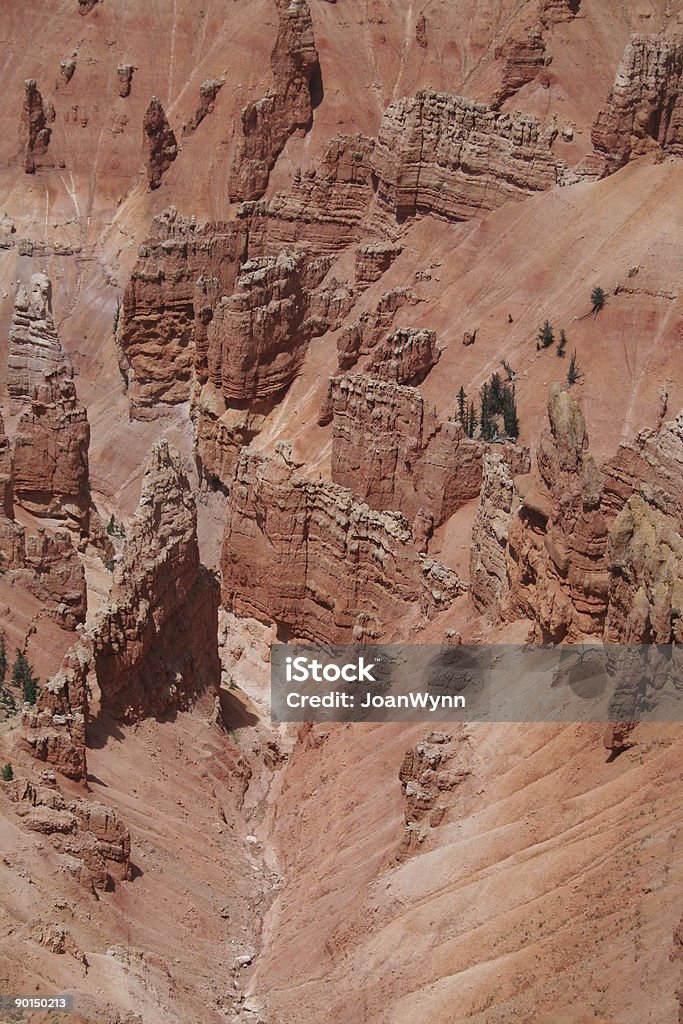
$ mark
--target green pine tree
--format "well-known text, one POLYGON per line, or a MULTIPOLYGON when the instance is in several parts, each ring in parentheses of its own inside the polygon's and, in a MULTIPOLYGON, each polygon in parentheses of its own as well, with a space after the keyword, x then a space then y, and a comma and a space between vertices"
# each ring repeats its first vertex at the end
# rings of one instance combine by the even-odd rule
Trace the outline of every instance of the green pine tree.
POLYGON ((591 312, 595 315, 605 307, 606 297, 604 290, 600 286, 596 286, 591 293, 591 297, 592 307, 591 312))
POLYGON ((565 349, 568 342, 564 329, 560 330, 560 335, 559 342, 557 348, 557 357, 563 358, 565 354, 565 349))
POLYGON ((575 384, 581 376, 581 374, 576 361, 576 350, 574 350, 571 355, 567 379, 569 385, 575 384))
POLYGON ((507 436, 516 440, 519 434, 519 425, 517 413, 515 391, 514 387, 506 389, 503 404, 503 414, 504 432, 507 436))
POLYGON ((15 663, 12 670, 12 685, 22 690, 23 700, 31 704, 35 704, 38 692, 38 679, 34 677, 32 669, 24 654, 17 648, 15 663))
POLYGON ((6 677, 7 667, 6 640, 4 631, 0 630, 0 687, 4 686, 6 677))
POLYGON ((466 394, 463 387, 461 386, 458 393, 458 411, 459 419, 465 430, 466 428, 466 394))
POLYGON ((537 349, 545 349, 553 345, 555 339, 552 326, 548 320, 545 320, 537 335, 537 349))
POLYGON ((0 771, 0 774, 4 782, 9 782, 14 779, 14 775, 12 766, 10 763, 6 763, 0 771))

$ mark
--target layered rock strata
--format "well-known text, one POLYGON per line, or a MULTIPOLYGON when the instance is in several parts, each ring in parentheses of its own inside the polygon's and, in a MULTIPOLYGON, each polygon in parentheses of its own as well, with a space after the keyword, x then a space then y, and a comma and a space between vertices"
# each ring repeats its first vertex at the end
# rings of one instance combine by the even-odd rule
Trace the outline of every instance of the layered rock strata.
POLYGON ((359 247, 356 251, 355 262, 355 280, 357 288, 362 290, 379 279, 389 268, 393 262, 403 251, 402 246, 389 242, 377 242, 359 247))
POLYGON ((362 135, 334 137, 327 146, 320 165, 304 173, 298 172, 289 191, 277 193, 272 199, 241 203, 237 215, 248 224, 250 256, 276 255, 283 247, 292 246, 308 248, 319 254, 330 254, 358 241, 363 233, 368 209, 373 195, 371 160, 374 141, 362 135))
POLYGON ((246 106, 242 112, 242 136, 235 155, 229 187, 229 196, 232 201, 252 200, 260 198, 266 190, 271 170, 290 136, 297 131, 306 132, 311 126, 314 106, 322 99, 322 82, 308 0, 276 0, 279 23, 278 34, 271 56, 273 87, 265 97, 246 106))
POLYGON ((119 97, 126 98, 131 94, 132 82, 135 69, 134 65, 126 64, 117 65, 116 73, 117 79, 117 88, 119 97))
POLYGON ((683 35, 669 37, 634 34, 627 45, 618 68, 614 84, 606 103, 598 115, 592 129, 592 143, 601 163, 601 174, 613 173, 633 158, 654 147, 678 155, 683 155, 683 35))
POLYGON ((468 219, 479 211, 496 209, 504 203, 550 188, 562 177, 564 167, 552 154, 555 128, 544 129, 535 116, 520 113, 506 114, 484 104, 455 95, 425 91, 391 104, 384 113, 371 162, 377 185, 378 216, 401 220, 419 213, 430 213, 448 219, 468 219))
POLYGON ((145 113, 143 121, 143 137, 147 175, 150 190, 155 190, 159 188, 164 174, 175 160, 178 154, 178 147, 175 135, 169 123, 162 105, 157 97, 153 96, 145 113))
MULTIPOLYGON (((25 828, 46 836, 59 852, 68 871, 90 892, 113 890, 118 882, 130 879, 132 870, 130 861, 131 839, 127 829, 114 811, 90 800, 67 798, 57 785, 53 773, 44 771, 38 783, 23 778, 15 781, 9 789, 9 797, 15 804, 15 811, 25 828)), ((57 951, 63 951, 58 944, 57 951)))
POLYGON ((435 526, 442 524, 461 506, 478 495, 481 488, 483 443, 467 437, 458 422, 441 421, 417 389, 371 378, 361 374, 350 374, 332 379, 331 388, 333 434, 331 462, 332 481, 349 489, 374 509, 398 509, 412 522, 420 508, 430 511, 435 526))
POLYGON ((189 400, 194 376, 202 383, 207 379, 207 331, 218 297, 230 293, 246 255, 246 230, 242 224, 209 223, 201 226, 171 208, 153 219, 150 236, 140 248, 137 262, 125 291, 117 337, 120 364, 135 416, 144 417, 155 404, 174 404, 189 400))
POLYGON ((223 80, 213 79, 207 79, 200 86, 199 104, 192 118, 184 125, 182 135, 187 136, 193 134, 205 118, 213 112, 217 96, 224 83, 223 80))
POLYGON ((422 383, 439 359, 441 352, 436 343, 436 335, 433 330, 408 328, 395 330, 381 343, 376 346, 365 368, 365 372, 371 377, 396 383, 415 386, 422 383))
POLYGON ((252 260, 245 264, 232 294, 219 302, 208 330, 208 363, 210 380, 230 404, 267 405, 277 399, 290 384, 301 368, 311 337, 337 327, 350 307, 351 299, 349 291, 333 281, 323 289, 319 287, 329 268, 329 259, 310 260, 302 250, 285 250, 278 256, 252 260))
POLYGON ((270 460, 247 449, 240 454, 230 492, 222 552, 223 604, 234 612, 276 623, 282 637, 297 636, 331 643, 386 637, 397 618, 408 614, 429 616, 446 607, 467 588, 453 570, 417 554, 407 522, 398 512, 377 513, 355 499, 347 489, 333 484, 310 480, 280 456, 270 460))
POLYGON ((10 328, 7 379, 7 388, 15 412, 25 402, 31 399, 34 386, 44 375, 65 369, 71 371, 70 363, 61 346, 54 323, 52 312, 52 288, 50 280, 45 274, 37 273, 31 276, 28 287, 20 285, 16 293, 12 323, 10 328))
POLYGON ((338 365, 341 372, 351 369, 361 356, 369 354, 392 327, 396 314, 402 307, 415 305, 420 301, 409 288, 395 288, 383 294, 374 309, 363 312, 359 319, 344 327, 337 340, 338 365))

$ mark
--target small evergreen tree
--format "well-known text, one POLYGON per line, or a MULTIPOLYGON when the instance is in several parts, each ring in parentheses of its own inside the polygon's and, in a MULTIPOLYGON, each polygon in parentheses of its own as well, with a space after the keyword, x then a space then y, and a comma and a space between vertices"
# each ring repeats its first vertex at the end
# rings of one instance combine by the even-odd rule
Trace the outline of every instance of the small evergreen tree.
POLYGON ((459 419, 465 430, 466 428, 466 394, 463 387, 461 386, 458 393, 458 411, 459 419))
POLYGON ((12 766, 10 763, 6 763, 0 771, 1 777, 4 782, 9 782, 14 779, 14 775, 12 766))
POLYGON ((38 692, 38 680, 34 677, 32 669, 24 654, 17 648, 15 663, 12 670, 12 685, 21 689, 23 694, 23 700, 31 704, 35 704, 38 692))
POLYGON ((106 530, 107 534, 111 536, 115 534, 116 530, 116 524, 114 515, 112 514, 108 523, 106 530))
POLYGON ((4 687, 6 676, 7 668, 6 639, 4 631, 0 630, 0 687, 4 687))
POLYGON ((481 389, 480 434, 483 440, 488 441, 492 440, 496 433, 496 422, 492 415, 491 402, 491 394, 489 385, 485 383, 481 389))
POLYGON ((501 412, 503 407, 503 389, 501 379, 498 372, 494 372, 489 383, 489 411, 491 415, 495 415, 501 412))
POLYGON ((591 312, 595 315, 605 307, 606 297, 604 290, 600 286, 596 286, 593 290, 591 294, 592 307, 591 312))
POLYGON ((0 689, 0 707, 8 717, 14 716, 17 712, 17 707, 15 699, 11 692, 6 687, 2 686, 0 689))
POLYGON ((559 342, 557 348, 557 357, 563 358, 565 354, 565 349, 568 342, 564 329, 560 330, 560 335, 559 342))
POLYGON ((466 432, 469 438, 473 438, 478 424, 477 416, 473 401, 470 400, 467 413, 467 419, 466 432))
POLYGON ((576 350, 574 350, 571 355, 567 379, 569 385, 575 384, 581 376, 581 374, 576 361, 576 350))
POLYGON ((552 326, 547 319, 537 333, 537 350, 541 349, 545 349, 553 345, 555 339, 552 326))
POLYGON ((507 436, 516 440, 519 433, 519 425, 517 413, 515 391, 514 387, 506 389, 503 402, 503 415, 504 431, 507 436))

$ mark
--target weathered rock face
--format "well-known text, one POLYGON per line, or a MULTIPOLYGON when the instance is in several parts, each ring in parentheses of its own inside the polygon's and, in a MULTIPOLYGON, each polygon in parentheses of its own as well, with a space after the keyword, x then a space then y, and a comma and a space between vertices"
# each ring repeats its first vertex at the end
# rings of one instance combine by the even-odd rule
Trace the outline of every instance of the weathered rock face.
MULTIPOLYGON (((483 476, 477 513, 472 529, 470 594, 477 610, 491 614, 495 618, 506 619, 510 612, 510 583, 507 558, 508 532, 512 518, 519 511, 520 499, 515 493, 510 462, 504 451, 491 449, 484 453, 482 462, 483 476)), ((520 473, 528 473, 530 469, 528 454, 512 467, 520 473)))
POLYGON ((35 514, 67 519, 86 530, 90 504, 89 489, 88 450, 90 438, 90 428, 84 406, 78 401, 73 381, 63 369, 46 373, 42 382, 34 388, 30 403, 20 418, 15 434, 14 455, 14 492, 17 502, 35 514))
POLYGON ((599 112, 592 130, 593 147, 603 160, 602 174, 610 174, 617 170, 630 159, 658 146, 665 151, 683 156, 683 35, 669 38, 636 34, 631 37, 618 68, 614 85, 604 108, 599 112))
POLYGON ((278 256, 252 260, 245 264, 232 295, 219 301, 208 331, 208 361, 210 380, 230 404, 246 403, 267 406, 289 386, 302 365, 310 338, 336 326, 350 305, 349 293, 334 281, 329 288, 316 291, 329 267, 329 260, 323 258, 311 261, 301 250, 285 250, 278 256))
POLYGON ((676 992, 676 998, 679 1004, 678 1019, 679 1024, 683 1023, 683 917, 674 934, 673 941, 673 947, 671 955, 671 959, 681 964, 681 973, 678 986, 676 992))
POLYGON ((373 195, 370 160, 375 141, 362 135, 334 137, 326 149, 320 166, 304 174, 296 174, 291 190, 276 194, 272 199, 242 203, 237 214, 249 225, 249 253, 251 257, 277 254, 285 246, 309 248, 316 253, 329 254, 355 242, 361 237, 368 208, 373 195))
POLYGON ((609 580, 606 557, 608 524, 600 507, 604 479, 587 450, 588 440, 581 410, 572 396, 555 385, 551 390, 548 405, 550 431, 542 436, 537 459, 541 483, 530 476, 520 476, 515 481, 515 489, 521 501, 519 514, 509 526, 509 570, 512 583, 512 600, 517 610, 538 622, 545 634, 556 641, 582 633, 593 634, 602 632, 607 606, 609 580))
POLYGON ((116 70, 118 94, 121 98, 126 98, 131 94, 132 83, 135 67, 129 64, 122 64, 117 66, 116 70))
POLYGON ((130 834, 114 811, 90 800, 66 798, 57 785, 51 771, 42 772, 38 784, 22 778, 15 781, 9 791, 10 799, 16 803, 16 812, 25 828, 47 836, 60 853, 68 855, 70 868, 81 884, 90 891, 113 889, 117 881, 131 879, 130 848, 130 834))
POLYGON ((615 456, 607 462, 603 468, 605 475, 604 505, 609 514, 614 516, 623 508, 628 498, 646 484, 657 505, 664 514, 674 516, 683 526, 683 412, 672 421, 664 423, 659 430, 644 429, 631 443, 621 445, 615 456))
POLYGON ((542 0, 540 14, 541 21, 544 25, 570 21, 579 13, 581 0, 542 0))
POLYGON ((13 459, 10 441, 5 432, 3 417, 0 414, 0 513, 9 519, 13 519, 14 515, 13 502, 13 459))
POLYGON ((377 182, 378 215, 402 220, 417 213, 430 213, 449 219, 468 219, 478 211, 495 209, 510 199, 518 199, 549 188, 559 180, 564 167, 552 155, 553 129, 544 129, 536 117, 519 113, 504 114, 484 104, 446 93, 420 92, 414 97, 400 100, 390 105, 384 113, 371 163, 377 182))
POLYGON ((43 273, 33 274, 28 287, 20 286, 15 297, 14 313, 9 338, 10 344, 8 357, 7 386, 9 395, 15 404, 15 410, 31 399, 34 386, 43 378, 44 374, 70 368, 70 364, 60 344, 52 316, 52 291, 50 279, 43 273))
POLYGON ((23 743, 37 760, 48 762, 64 776, 79 781, 87 779, 86 746, 86 729, 89 713, 88 688, 88 676, 92 652, 88 642, 79 642, 67 652, 59 671, 40 690, 36 705, 25 710, 22 716, 23 743))
POLYGON ((19 129, 19 139, 24 152, 24 170, 30 174, 35 173, 37 160, 46 154, 49 144, 52 130, 48 127, 48 114, 41 95, 34 79, 28 79, 24 82, 25 94, 19 129))
POLYGON ((496 96, 495 105, 499 105, 525 85, 537 78, 544 69, 546 60, 545 43, 539 25, 523 39, 512 39, 496 52, 496 56, 503 58, 501 85, 496 96))
POLYGON ((150 191, 159 188, 163 175, 168 169, 176 158, 178 153, 178 147, 175 135, 168 121, 162 105, 157 97, 153 96, 144 116, 143 123, 143 132, 146 166, 150 191))
POLYGON ((187 136, 193 134, 199 126, 205 117, 213 113, 216 99, 223 85, 223 80, 215 79, 207 79, 200 85, 200 92, 199 103, 195 113, 188 123, 184 125, 182 135, 187 136))
POLYGON ((391 328, 397 311, 404 306, 417 304, 419 300, 410 289, 396 288, 383 294, 374 310, 366 311, 355 321, 342 330, 337 341, 338 360, 339 370, 343 372, 352 368, 361 356, 370 353, 391 328))
POLYGON ((59 530, 52 535, 39 527, 37 534, 26 536, 24 566, 13 574, 13 578, 24 585, 26 589, 39 598, 45 607, 46 613, 64 628, 72 630, 85 621, 87 606, 87 593, 85 576, 82 564, 68 532, 59 530))
POLYGON ((678 520, 660 511, 655 505, 639 495, 633 495, 617 518, 610 533, 608 554, 611 573, 609 604, 605 635, 608 642, 635 643, 680 643, 683 636, 683 540, 678 520))
POLYGON ((388 242, 379 242, 362 246, 356 250, 355 269, 355 276, 356 286, 360 289, 365 288, 380 278, 389 268, 393 262, 403 251, 401 246, 388 242))
POLYGON ((354 499, 349 491, 334 484, 308 480, 281 457, 269 460, 246 449, 240 455, 230 493, 222 553, 223 603, 234 612, 276 622, 283 635, 335 642, 386 637, 397 616, 406 614, 412 605, 428 616, 446 606, 466 588, 453 571, 416 553, 407 523, 399 513, 377 513, 354 499))
POLYGON ((271 55, 271 65, 274 82, 272 90, 262 99, 249 104, 242 112, 242 138, 235 156, 229 188, 230 199, 234 201, 259 199, 266 190, 270 173, 288 138, 297 130, 306 131, 311 127, 313 109, 322 97, 322 82, 308 0, 276 0, 279 20, 278 36, 271 55))
POLYGON ((396 330, 374 349, 365 371, 370 376, 395 383, 415 386, 421 383, 438 361, 441 352, 436 343, 436 335, 434 331, 410 328, 396 330))
POLYGON ((153 220, 150 236, 140 248, 138 260, 124 294, 121 319, 117 335, 120 363, 134 413, 141 417, 156 403, 173 404, 189 400, 194 374, 202 384, 207 378, 207 330, 218 298, 231 291, 241 263, 246 257, 246 230, 243 224, 210 223, 200 226, 171 208, 153 220))
POLYGON ((332 378, 332 398, 333 434, 331 464, 332 480, 349 489, 372 507, 378 509, 398 509, 412 522, 420 508, 430 511, 435 527, 445 522, 459 507, 479 494, 481 484, 483 444, 466 437, 459 423, 440 421, 417 389, 377 380, 357 374, 332 378))
POLYGON ((102 696, 102 705, 121 718, 132 719, 148 714, 160 715, 170 709, 186 706, 199 692, 219 688, 220 674, 217 644, 218 587, 212 575, 200 565, 196 529, 196 510, 188 481, 182 469, 178 453, 161 440, 153 448, 145 475, 139 507, 130 526, 121 562, 116 566, 110 606, 92 630, 95 670, 102 696))

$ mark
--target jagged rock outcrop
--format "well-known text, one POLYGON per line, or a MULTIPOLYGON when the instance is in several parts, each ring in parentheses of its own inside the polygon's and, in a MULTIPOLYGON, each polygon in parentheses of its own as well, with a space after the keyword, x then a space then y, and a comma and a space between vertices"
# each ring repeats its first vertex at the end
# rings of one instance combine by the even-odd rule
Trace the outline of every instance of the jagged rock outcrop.
POLYGON ((485 104, 451 94, 423 91, 391 104, 384 113, 372 159, 373 171, 377 179, 378 222, 394 219, 402 220, 418 213, 430 213, 448 219, 468 219, 481 210, 495 209, 507 201, 524 197, 551 187, 561 178, 564 167, 551 153, 556 129, 543 127, 536 117, 522 113, 504 114, 485 104))
POLYGON ((0 413, 0 512, 6 519, 13 519, 14 515, 13 500, 13 460, 11 444, 9 439, 5 432, 4 421, 0 413))
POLYGON ((86 532, 90 504, 88 458, 90 431, 86 410, 77 398, 71 365, 59 342, 52 317, 50 280, 42 273, 31 277, 29 292, 22 285, 17 293, 11 330, 8 363, 8 391, 15 407, 24 408, 15 432, 13 466, 13 488, 15 500, 34 514, 67 519, 86 532))
POLYGON ((611 174, 633 158, 656 146, 667 152, 683 156, 683 36, 666 37, 634 34, 627 45, 617 71, 615 81, 604 108, 599 112, 592 130, 592 143, 599 158, 601 174, 611 174))
POLYGON ((588 437, 580 407, 571 394, 553 385, 548 402, 549 431, 542 436, 537 456, 540 481, 532 476, 518 476, 513 483, 521 501, 518 516, 510 522, 508 537, 508 560, 512 591, 512 603, 518 612, 535 620, 547 636, 557 641, 579 634, 602 633, 607 607, 609 581, 607 558, 608 523, 601 508, 604 478, 588 451, 588 437))
POLYGON ((16 501, 34 514, 68 519, 86 532, 90 505, 88 457, 90 429, 85 408, 78 400, 73 379, 62 369, 44 374, 43 381, 35 386, 30 402, 18 422, 14 442, 14 493, 16 501))
POLYGON ((178 147, 176 137, 169 123, 160 100, 154 95, 145 113, 143 121, 143 135, 147 175, 150 190, 159 189, 163 176, 178 155, 178 147))
POLYGON ((271 66, 274 82, 271 91, 263 98, 246 106, 242 112, 242 136, 235 156, 229 187, 229 196, 232 202, 259 199, 266 190, 270 173, 287 140, 296 131, 306 131, 311 127, 313 110, 322 97, 322 81, 310 12, 307 0, 276 0, 279 22, 278 34, 271 56, 271 66))
POLYGON ((344 327, 337 340, 338 363, 341 372, 351 369, 361 356, 369 354, 392 327, 397 311, 406 305, 415 305, 420 301, 411 290, 406 288, 395 288, 383 294, 374 309, 363 312, 359 319, 344 327))
POLYGON ((507 557, 508 532, 511 519, 519 512, 520 500, 513 487, 513 472, 527 473, 531 470, 527 452, 512 468, 504 450, 490 449, 484 453, 482 464, 482 482, 477 513, 473 524, 470 563, 470 593, 475 607, 480 611, 490 613, 494 618, 506 620, 510 613, 510 582, 507 557))
POLYGON ((40 600, 48 616, 58 622, 63 628, 72 630, 85 621, 87 606, 87 593, 84 569, 70 534, 65 531, 48 532, 42 528, 38 528, 37 534, 26 536, 23 563, 12 575, 13 580, 20 583, 40 600))
POLYGON ((52 313, 52 286, 49 278, 44 273, 36 273, 31 276, 28 288, 20 284, 16 294, 13 317, 10 330, 7 378, 7 389, 16 412, 27 401, 31 399, 34 386, 45 374, 66 369, 71 370, 70 363, 61 346, 54 324, 52 313))
POLYGON ((303 174, 297 172, 290 190, 276 194, 272 199, 242 203, 237 215, 248 223, 250 257, 276 255, 283 247, 298 246, 322 254, 332 253, 359 240, 363 232, 365 219, 373 194, 371 175, 371 156, 375 141, 362 135, 334 137, 326 148, 320 165, 303 174))
POLYGON ((194 115, 183 127, 182 135, 185 137, 193 134, 205 118, 213 112, 217 96, 224 83, 223 79, 207 79, 201 84, 200 89, 199 103, 194 115))
POLYGON ((421 383, 439 360, 441 352, 436 343, 436 335, 434 331, 423 329, 408 328, 395 331, 382 342, 376 346, 364 371, 371 377, 396 383, 415 386, 421 383))
POLYGON ((403 250, 402 246, 389 242, 378 242, 359 247, 356 251, 355 266, 355 278, 356 286, 360 289, 366 288, 381 277, 389 268, 395 259, 400 255, 403 250))
POLYGON ((58 787, 53 774, 49 770, 41 773, 40 781, 36 783, 24 778, 18 779, 8 787, 8 795, 15 804, 15 810, 24 828, 46 835, 62 856, 63 866, 89 891, 114 889, 117 882, 130 879, 132 870, 130 860, 131 842, 129 833, 115 811, 91 800, 67 798, 58 787))
POLYGON ((679 414, 673 421, 663 423, 659 430, 645 429, 631 442, 621 445, 614 457, 607 462, 603 468, 605 475, 604 505, 609 514, 614 516, 623 508, 627 500, 645 484, 657 505, 664 514, 674 516, 683 526, 683 412, 679 414))
POLYGON ((673 946, 671 954, 671 960, 677 962, 681 965, 679 981, 675 995, 679 1006, 678 1013, 678 1024, 683 1024, 683 916, 680 922, 674 933, 673 942, 673 946))
POLYGON ((416 553, 408 525, 400 514, 393 512, 376 513, 341 486, 308 479, 282 455, 270 460, 245 448, 240 455, 230 490, 221 560, 223 604, 233 612, 277 623, 282 637, 297 636, 330 643, 386 637, 397 618, 410 613, 428 615, 447 607, 466 587, 454 571, 416 553))
POLYGON ((24 83, 25 95, 22 110, 19 129, 19 137, 24 155, 24 169, 29 175, 36 172, 36 161, 46 153, 50 142, 51 130, 48 126, 50 115, 50 111, 45 105, 41 94, 34 79, 27 79, 24 83))
POLYGON ((524 86, 538 77, 546 65, 546 54, 545 43, 540 24, 531 29, 525 38, 508 40, 505 44, 496 50, 496 58, 503 58, 501 85, 495 97, 494 105, 498 106, 524 86))
POLYGON ((243 266, 233 293, 219 302, 208 330, 208 363, 210 380, 230 404, 256 403, 265 407, 277 399, 290 384, 301 368, 311 337, 337 327, 350 306, 349 291, 333 281, 324 289, 319 288, 331 262, 327 258, 311 259, 302 250, 283 250, 279 256, 251 260, 243 266))
POLYGON ((60 73, 65 83, 68 84, 75 73, 77 66, 77 62, 74 55, 72 57, 63 59, 60 63, 60 73))
POLYGON ((78 642, 66 655, 58 672, 40 689, 36 706, 26 708, 22 716, 22 744, 40 761, 48 762, 63 775, 79 782, 87 779, 86 746, 86 728, 89 716, 88 681, 92 652, 89 642, 78 642))
POLYGON ((540 17, 541 21, 544 25, 564 22, 572 20, 580 12, 581 0, 541 0, 540 17))
POLYGON ((208 223, 200 226, 171 208, 154 218, 149 238, 139 249, 138 259, 124 294, 117 341, 121 369, 135 416, 143 418, 155 404, 175 404, 189 399, 194 376, 201 384, 207 380, 207 332, 218 298, 231 292, 241 264, 246 258, 246 228, 240 223, 208 223))
POLYGON ((134 65, 128 64, 119 64, 116 70, 118 95, 122 98, 127 98, 131 92, 133 76, 136 69, 134 65))
POLYGON ((200 693, 219 688, 220 670, 217 647, 218 586, 213 576, 200 564, 197 537, 195 503, 177 452, 163 440, 154 445, 145 474, 139 507, 129 527, 123 554, 115 569, 110 605, 92 631, 95 673, 100 687, 102 706, 120 718, 133 719, 149 714, 160 715, 174 708, 184 707, 200 693))
MULTIPOLYGON (((402 840, 395 857, 396 861, 402 861, 428 838, 430 831, 442 823, 453 800, 452 793, 473 774, 471 768, 465 765, 463 753, 470 750, 469 745, 459 747, 452 733, 433 730, 405 754, 399 770, 399 778, 406 803, 404 818, 405 825, 402 840)), ((459 733, 458 739, 462 739, 462 728, 457 726, 459 733)))
POLYGON ((79 6, 79 12, 82 16, 88 13, 99 3, 99 0, 78 0, 79 6))
POLYGON ((467 438, 459 423, 439 420, 434 409, 428 407, 418 389, 370 378, 362 374, 351 374, 331 379, 331 392, 333 433, 331 463, 332 481, 349 489, 374 509, 399 509, 411 522, 421 507, 431 512, 435 527, 444 522, 460 507, 480 493, 484 443, 467 438))

